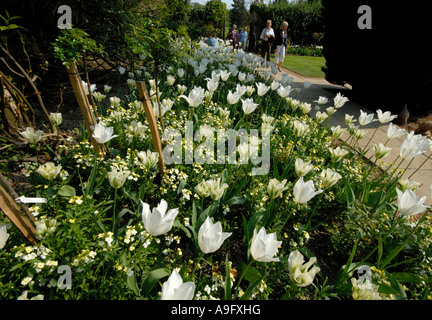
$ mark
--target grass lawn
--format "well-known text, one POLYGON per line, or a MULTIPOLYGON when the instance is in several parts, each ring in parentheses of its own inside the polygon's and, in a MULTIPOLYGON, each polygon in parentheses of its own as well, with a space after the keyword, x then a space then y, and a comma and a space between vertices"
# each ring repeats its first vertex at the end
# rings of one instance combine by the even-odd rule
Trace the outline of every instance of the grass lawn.
MULTIPOLYGON (((299 55, 286 55, 282 67, 292 71, 303 76, 308 77, 325 77, 324 73, 321 69, 321 67, 325 66, 325 58, 323 57, 297 56, 299 55)), ((274 56, 273 54, 271 61, 274 62, 274 56)))

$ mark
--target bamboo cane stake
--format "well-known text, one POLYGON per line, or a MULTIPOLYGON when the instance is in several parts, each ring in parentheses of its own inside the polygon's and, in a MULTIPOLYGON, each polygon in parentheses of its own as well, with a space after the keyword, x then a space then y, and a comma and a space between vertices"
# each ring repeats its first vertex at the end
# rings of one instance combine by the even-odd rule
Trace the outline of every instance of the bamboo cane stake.
POLYGON ((152 136, 153 145, 155 150, 159 155, 159 160, 158 164, 161 175, 163 175, 165 171, 165 165, 163 156, 162 145, 156 119, 155 117, 153 108, 149 98, 145 83, 141 81, 137 81, 136 83, 138 90, 146 115, 149 125, 152 136))
POLYGON ((0 208, 11 221, 19 230, 23 235, 27 239, 34 244, 37 243, 36 232, 34 227, 27 218, 22 215, 18 206, 16 203, 4 188, 0 185, 0 208))
MULTIPOLYGON (((82 82, 77 69, 75 62, 71 61, 70 64, 66 64, 66 69, 68 73, 70 82, 71 84, 76 98, 84 120, 85 126, 90 136, 90 138, 95 149, 97 148, 98 144, 92 136, 93 132, 92 126, 95 126, 95 121, 90 104, 82 84, 82 82)), ((99 152, 103 154, 103 148, 99 148, 99 152)))

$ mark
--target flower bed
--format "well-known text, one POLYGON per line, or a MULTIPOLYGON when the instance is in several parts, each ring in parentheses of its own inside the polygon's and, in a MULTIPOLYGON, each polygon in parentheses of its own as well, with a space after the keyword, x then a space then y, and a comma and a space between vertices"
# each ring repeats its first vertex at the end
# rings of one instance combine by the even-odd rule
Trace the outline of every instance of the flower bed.
MULTIPOLYGON (((274 81, 272 70, 261 70, 262 58, 242 52, 232 53, 229 46, 213 49, 202 44, 190 57, 164 67, 158 89, 162 106, 157 107, 156 84, 150 71, 144 68, 129 72, 128 94, 107 96, 112 89, 93 94, 99 105, 99 117, 93 135, 99 146, 107 145, 107 152, 99 153, 89 141, 89 134, 83 128, 75 138, 70 137, 52 153, 52 160, 47 164, 26 163, 22 166, 34 188, 25 196, 47 199, 46 203, 30 206, 36 225, 37 244, 31 245, 10 223, 0 229, 1 261, 0 296, 4 299, 42 298, 47 299, 272 299, 429 299, 431 269, 429 265, 431 230, 423 198, 419 202, 412 190, 416 186, 405 180, 401 185, 397 171, 390 169, 382 174, 378 166, 367 165, 356 152, 355 146, 365 133, 347 116, 347 128, 326 128, 326 120, 347 101, 339 94, 328 108, 314 119, 307 114, 316 106, 295 99, 297 92, 290 85, 292 80, 285 74, 280 82, 274 81), (147 119, 135 85, 136 81, 146 81, 157 117, 161 112, 166 126, 160 127, 167 171, 161 175, 147 119), (340 142, 338 138, 346 130, 351 136, 350 145, 340 142), (422 216, 419 222, 408 218, 416 215, 422 216)), ((401 149, 401 160, 408 160, 430 147, 430 141, 410 134, 401 149)), ((388 150, 384 146, 375 146, 377 161, 384 158, 388 150)), ((358 119, 360 126, 369 123, 375 115, 363 115, 358 119)), ((30 144, 44 144, 30 132, 26 132, 30 144)), ((390 121, 387 114, 378 114, 380 122, 390 121)), ((317 97, 318 108, 324 101, 317 97)))

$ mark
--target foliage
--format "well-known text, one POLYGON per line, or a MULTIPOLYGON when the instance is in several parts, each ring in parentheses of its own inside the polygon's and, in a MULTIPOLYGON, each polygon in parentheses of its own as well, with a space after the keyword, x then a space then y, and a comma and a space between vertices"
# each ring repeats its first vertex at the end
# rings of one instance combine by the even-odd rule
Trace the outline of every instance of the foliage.
MULTIPOLYGON (((42 139, 32 152, 46 151, 59 171, 47 178, 38 163, 29 161, 18 166, 32 186, 23 192, 25 196, 49 199, 46 203, 31 206, 39 243, 30 246, 10 222, 2 215, 0 258, 0 296, 4 299, 17 299, 27 292, 29 298, 42 294, 44 299, 139 299, 160 299, 164 282, 175 269, 184 282, 194 282, 194 299, 295 299, 308 300, 373 298, 378 299, 430 299, 431 276, 430 263, 432 230, 426 213, 417 222, 401 215, 395 203, 401 174, 392 163, 384 173, 378 165, 369 167, 358 153, 358 143, 363 137, 363 128, 347 124, 348 141, 342 143, 335 133, 335 128, 328 128, 328 118, 318 119, 317 107, 329 114, 341 111, 343 96, 327 102, 317 98, 317 106, 302 102, 303 90, 293 90, 288 74, 283 74, 280 82, 274 80, 275 67, 262 71, 263 59, 253 54, 232 51, 228 43, 221 43, 221 47, 211 48, 201 42, 187 55, 171 55, 179 47, 169 48, 161 69, 153 68, 159 51, 172 43, 171 33, 158 23, 143 21, 149 29, 132 30, 128 40, 135 53, 143 55, 142 65, 128 71, 128 92, 120 96, 101 96, 99 105, 103 110, 97 124, 112 128, 107 154, 100 156, 91 143, 85 129, 77 130, 53 150, 42 139), (165 108, 166 133, 162 137, 167 156, 180 156, 180 161, 168 163, 164 175, 159 174, 148 123, 134 81, 144 81, 153 91, 165 108), (179 209, 171 228, 163 234, 152 235, 143 219, 144 203, 155 209, 162 201, 166 200, 168 209, 179 209), (221 224, 222 230, 231 234, 215 252, 203 253, 200 244, 200 231, 207 217, 221 224), (236 130, 234 155, 235 163, 225 154, 217 158, 210 152, 221 145, 218 135, 231 129, 236 130), (72 281, 66 289, 59 277, 59 267, 69 267, 72 281), (252 174, 263 164, 266 146, 270 147, 268 171, 263 174, 252 174), (363 288, 359 267, 371 272, 363 288), (269 237, 256 239, 259 228, 264 228, 269 237), (200 95, 199 104, 191 103, 197 91, 200 95), (311 196, 303 182, 317 191, 311 196), (159 38, 162 44, 156 49, 150 48, 159 38), (124 180, 113 183, 115 173, 124 180), (331 180, 325 172, 338 173, 331 180), (236 102, 231 99, 234 92, 239 95, 236 102), (252 103, 255 110, 245 108, 252 103), (192 161, 186 157, 192 152, 192 161)), ((426 142, 417 136, 415 144, 426 142)))
POLYGON ((103 47, 94 40, 90 38, 88 34, 84 31, 80 29, 76 28, 67 28, 60 30, 60 35, 53 44, 54 53, 54 57, 62 61, 64 65, 66 65, 71 62, 76 62, 82 59, 87 55, 91 53, 91 54, 100 55, 104 54, 103 47))
POLYGON ((232 9, 229 10, 229 12, 230 20, 231 24, 236 24, 237 28, 241 28, 249 26, 250 20, 250 18, 248 10, 246 9, 245 0, 234 0, 232 5, 232 9))
POLYGON ((209 24, 213 26, 217 30, 219 37, 224 38, 225 26, 225 22, 228 17, 228 14, 226 8, 226 4, 221 1, 207 1, 204 10, 205 24, 209 24))
POLYGON ((291 54, 303 56, 308 56, 321 57, 322 55, 322 47, 316 46, 299 46, 294 44, 290 44, 287 49, 286 52, 287 54, 291 54))

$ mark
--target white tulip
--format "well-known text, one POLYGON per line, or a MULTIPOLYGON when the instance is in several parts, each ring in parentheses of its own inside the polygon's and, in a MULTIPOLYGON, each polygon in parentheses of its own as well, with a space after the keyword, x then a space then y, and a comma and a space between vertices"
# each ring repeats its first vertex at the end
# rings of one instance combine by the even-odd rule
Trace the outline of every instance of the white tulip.
POLYGON ((336 172, 329 168, 326 168, 328 169, 322 171, 320 175, 322 183, 324 187, 324 188, 328 188, 332 186, 338 182, 342 177, 339 173, 336 172))
POLYGON ((241 95, 237 92, 232 93, 230 89, 227 96, 227 102, 232 105, 237 103, 240 99, 241 95))
POLYGON ((288 86, 286 87, 281 86, 276 90, 278 94, 281 98, 285 98, 289 96, 288 95, 294 90, 290 87, 292 86, 288 86))
POLYGON ((376 111, 378 119, 380 123, 387 123, 393 120, 399 116, 396 115, 391 115, 391 112, 389 111, 387 111, 383 113, 382 110, 379 109, 376 111))
POLYGON ((282 241, 277 241, 276 233, 267 234, 265 229, 263 226, 258 233, 254 228, 253 236, 251 242, 250 252, 254 260, 261 262, 279 262, 279 257, 274 257, 277 252, 279 247, 282 243, 282 241))
POLYGON ((299 106, 299 107, 303 114, 307 114, 312 108, 311 104, 307 103, 301 103, 299 106))
POLYGON ((184 75, 185 71, 184 70, 180 68, 180 69, 177 70, 177 74, 181 79, 184 75))
POLYGON ((202 252, 206 254, 211 253, 216 251, 220 248, 223 243, 232 233, 222 232, 222 227, 220 222, 212 223, 211 219, 208 216, 205 221, 200 228, 198 234, 198 243, 200 248, 202 252))
POLYGON ((143 224, 145 229, 150 235, 155 237, 163 234, 171 230, 172 226, 177 215, 180 209, 171 209, 167 211, 168 205, 166 201, 162 199, 159 205, 150 211, 150 205, 140 200, 143 207, 142 210, 142 218, 143 224))
POLYGON ((121 100, 119 97, 111 97, 109 98, 110 102, 110 106, 114 109, 120 106, 121 100))
POLYGON ((331 129, 333 138, 335 139, 339 139, 342 135, 343 133, 347 131, 347 129, 345 128, 340 127, 340 125, 339 125, 336 127, 332 126, 331 129))
POLYGON ((199 87, 195 87, 189 94, 188 96, 182 95, 178 96, 185 99, 191 107, 196 107, 200 105, 203 101, 205 97, 205 93, 203 88, 199 87))
MULTIPOLYGON (((81 80, 84 90, 87 95, 89 95, 88 83, 82 80, 81 80)), ((95 84, 91 84, 90 87, 90 92, 92 93, 96 90, 96 86, 95 84)))
POLYGON ((276 90, 281 86, 281 83, 280 82, 275 80, 275 82, 274 80, 271 84, 271 90, 275 91, 276 90))
POLYGON ((337 109, 342 107, 349 99, 343 96, 339 93, 334 97, 334 107, 337 109))
POLYGON ((169 86, 170 84, 170 86, 174 84, 175 80, 176 80, 174 76, 170 75, 167 76, 167 82, 169 86))
POLYGON ((396 187, 397 195, 397 202, 400 214, 403 216, 409 216, 418 214, 424 212, 428 207, 424 205, 425 199, 426 201, 426 196, 422 197, 419 201, 416 195, 413 191, 408 189, 403 192, 396 187))
POLYGON ((257 88, 257 94, 260 96, 262 96, 266 94, 270 89, 271 88, 263 83, 260 82, 255 84, 257 88))
POLYGON ((318 98, 319 99, 312 102, 316 102, 320 105, 323 105, 327 103, 328 103, 329 100, 327 100, 329 99, 323 96, 321 96, 318 98))
POLYGON ((378 291, 379 287, 379 286, 374 284, 370 281, 364 281, 358 284, 358 280, 354 278, 351 278, 352 288, 352 296, 354 300, 382 300, 382 299, 378 291))
POLYGON ((224 193, 226 188, 228 188, 228 184, 224 183, 222 185, 219 177, 218 179, 214 179, 210 180, 207 181, 207 186, 209 190, 210 196, 213 200, 218 200, 222 197, 224 193))
POLYGON ((324 121, 328 118, 328 114, 324 112, 317 111, 316 114, 316 120, 318 123, 322 123, 324 121))
POLYGON ((247 87, 243 85, 237 84, 236 87, 236 92, 241 96, 243 96, 247 91, 247 87))
POLYGON ((147 150, 147 152, 142 151, 137 154, 137 156, 139 159, 141 164, 148 170, 153 169, 158 163, 159 159, 159 155, 157 152, 153 152, 149 150, 147 150))
POLYGON ((116 189, 121 188, 124 184, 126 180, 130 174, 130 171, 125 170, 125 171, 120 170, 114 167, 113 167, 109 173, 108 171, 108 174, 109 182, 112 187, 116 189))
POLYGON ((379 145, 374 145, 374 147, 375 155, 376 159, 383 159, 388 156, 392 148, 384 146, 382 143, 377 144, 379 145))
POLYGON ((275 178, 271 178, 273 179, 270 179, 267 189, 268 192, 271 199, 274 199, 280 196, 283 192, 284 191, 288 189, 289 188, 285 186, 287 181, 285 178, 283 181, 276 180, 278 179, 275 178))
POLYGON ((400 157, 404 160, 410 159, 415 157, 425 152, 426 152, 428 146, 426 138, 423 138, 418 135, 414 136, 410 133, 407 137, 403 142, 400 148, 400 157))
POLYGON ((316 257, 312 257, 307 263, 304 263, 304 258, 302 254, 297 250, 293 251, 295 252, 291 252, 288 258, 288 265, 289 275, 292 282, 299 287, 305 287, 310 285, 313 281, 315 276, 320 270, 320 268, 314 265, 309 271, 309 269, 316 261, 316 257))
POLYGON ((231 72, 229 72, 226 70, 222 70, 220 73, 220 77, 222 81, 227 81, 229 77, 231 74, 231 72))
POLYGON ((192 300, 194 296, 195 284, 192 282, 188 282, 184 283, 181 277, 175 269, 166 282, 163 283, 162 288, 161 300, 192 300))
POLYGON ((305 162, 300 158, 297 158, 295 162, 295 171, 297 175, 297 176, 302 177, 304 176, 311 171, 314 167, 315 166, 311 165, 311 161, 305 162))
POLYGON ((113 135, 113 132, 114 128, 112 127, 107 127, 101 124, 96 124, 94 127, 92 136, 99 144, 103 144, 118 136, 119 135, 113 135))
POLYGON ((3 249, 6 243, 6 242, 10 235, 8 234, 6 225, 1 225, 0 228, 0 249, 3 249))
POLYGON ((306 203, 314 197, 314 196, 319 194, 323 192, 323 190, 316 190, 312 180, 310 180, 305 183, 302 176, 299 179, 294 186, 293 193, 295 202, 301 204, 306 203))
POLYGON ((179 84, 177 85, 178 93, 181 95, 183 95, 185 92, 187 88, 185 85, 181 85, 179 84))
POLYGON ((62 114, 60 113, 50 113, 49 118, 55 126, 59 126, 62 122, 62 114))
POLYGON ((306 89, 306 90, 310 88, 311 84, 310 82, 306 81, 304 81, 303 86, 304 84, 304 89, 306 89))
POLYGON ((308 125, 297 120, 296 119, 293 123, 293 132, 296 137, 300 137, 304 135, 304 134, 308 129, 309 128, 308 125))
POLYGON ((245 114, 249 114, 253 112, 257 108, 259 104, 254 103, 253 99, 251 98, 249 98, 244 100, 242 99, 241 98, 242 104, 242 108, 245 114))
POLYGON ((30 144, 37 144, 40 140, 44 131, 40 130, 35 131, 33 127, 27 127, 25 131, 19 133, 27 140, 27 142, 30 144))
POLYGON ((371 123, 371 122, 376 121, 372 118, 374 118, 374 113, 368 114, 360 109, 360 115, 358 119, 359 123, 360 126, 364 126, 371 123))
POLYGON ((57 176, 61 171, 62 167, 61 165, 55 166, 56 165, 52 162, 47 162, 39 167, 36 171, 38 173, 43 177, 48 180, 52 180, 56 178, 57 176))
POLYGON ((340 161, 343 157, 349 153, 349 152, 343 149, 338 146, 334 149, 330 148, 329 150, 331 155, 331 161, 336 162, 340 161))

